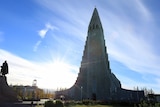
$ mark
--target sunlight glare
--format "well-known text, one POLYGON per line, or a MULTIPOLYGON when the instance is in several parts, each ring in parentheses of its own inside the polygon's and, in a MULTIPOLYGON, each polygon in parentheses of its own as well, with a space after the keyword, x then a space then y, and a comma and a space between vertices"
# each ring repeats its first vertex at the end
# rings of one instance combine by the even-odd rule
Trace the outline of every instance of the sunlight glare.
POLYGON ((78 67, 72 65, 63 61, 57 61, 59 60, 55 61, 54 61, 45 65, 45 66, 47 70, 43 79, 43 80, 40 80, 41 86, 42 87, 48 87, 56 89, 59 88, 70 88, 74 83, 76 79, 77 75, 78 67), (43 81, 44 79, 46 81, 43 81))

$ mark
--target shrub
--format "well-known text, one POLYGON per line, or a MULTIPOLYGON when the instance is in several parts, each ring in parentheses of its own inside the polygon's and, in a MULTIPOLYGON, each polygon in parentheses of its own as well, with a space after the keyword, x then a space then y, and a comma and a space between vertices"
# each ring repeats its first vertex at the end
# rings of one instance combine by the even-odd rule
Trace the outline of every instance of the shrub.
POLYGON ((56 100, 55 105, 55 107, 63 107, 63 103, 59 100, 56 100))
POLYGON ((44 107, 63 107, 63 103, 59 100, 54 101, 56 102, 50 101, 45 102, 44 107))
POLYGON ((54 105, 53 101, 47 101, 46 103, 45 101, 44 107, 54 107, 54 105))
POLYGON ((73 106, 76 105, 76 102, 71 100, 70 101, 66 101, 64 104, 65 107, 73 106))
POLYGON ((92 100, 84 100, 81 102, 85 105, 96 105, 97 104, 96 101, 92 100))

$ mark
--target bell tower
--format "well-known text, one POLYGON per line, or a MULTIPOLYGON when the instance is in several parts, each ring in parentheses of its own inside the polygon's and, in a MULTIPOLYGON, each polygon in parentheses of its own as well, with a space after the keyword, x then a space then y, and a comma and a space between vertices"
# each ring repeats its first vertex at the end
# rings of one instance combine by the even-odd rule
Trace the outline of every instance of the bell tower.
POLYGON ((134 102, 136 103, 141 101, 139 100, 144 98, 144 91, 138 91, 128 90, 121 88, 121 83, 111 71, 109 62, 108 58, 107 49, 105 43, 104 35, 102 26, 98 12, 96 8, 95 8, 92 15, 91 20, 88 27, 88 32, 84 48, 81 64, 76 82, 75 83, 72 87, 66 90, 56 92, 56 98, 60 98, 61 95, 64 95, 66 100, 77 100, 88 99, 102 101, 123 101, 127 103, 129 101, 134 102))
POLYGON ((102 26, 98 12, 96 8, 95 8, 92 15, 91 20, 88 27, 88 32, 87 37, 84 48, 81 64, 76 82, 75 83, 70 89, 55 93, 58 95, 57 96, 62 94, 69 98, 70 99, 77 100, 88 99, 105 101, 109 99, 114 95, 115 91, 119 88, 121 88, 121 86, 120 82, 116 77, 111 71, 109 62, 108 57, 107 50, 105 44, 104 35, 102 26))
POLYGON ((121 86, 119 80, 111 73, 110 64, 109 66, 108 56, 105 44, 104 35, 102 26, 98 13, 97 9, 95 8, 90 22, 88 28, 88 33, 86 43, 84 49, 85 47, 83 54, 81 64, 80 71, 78 75, 77 82, 76 80, 75 87, 77 88, 75 91, 77 94, 79 89, 76 87, 83 87, 83 92, 81 92, 83 96, 84 99, 93 99, 104 100, 109 99, 112 93, 112 90, 114 90, 119 87, 120 88, 121 86))

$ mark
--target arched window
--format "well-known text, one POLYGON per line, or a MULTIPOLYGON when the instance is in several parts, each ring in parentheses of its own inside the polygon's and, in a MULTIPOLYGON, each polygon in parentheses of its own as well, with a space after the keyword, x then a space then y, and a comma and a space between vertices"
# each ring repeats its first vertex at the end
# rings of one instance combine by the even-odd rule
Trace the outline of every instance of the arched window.
POLYGON ((92 30, 92 27, 90 25, 89 30, 92 30))
POLYGON ((99 27, 97 24, 96 26, 97 30, 99 27))
POLYGON ((95 25, 93 23, 93 29, 95 29, 95 25))

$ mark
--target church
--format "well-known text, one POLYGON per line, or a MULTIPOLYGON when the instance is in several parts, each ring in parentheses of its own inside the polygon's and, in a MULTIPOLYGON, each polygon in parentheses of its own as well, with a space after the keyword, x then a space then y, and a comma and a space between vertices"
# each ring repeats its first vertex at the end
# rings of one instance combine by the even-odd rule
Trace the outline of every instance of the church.
POLYGON ((82 100, 88 99, 102 101, 109 101, 107 100, 116 101, 121 101, 119 100, 128 101, 140 101, 140 99, 144 98, 144 92, 142 91, 137 91, 122 89, 120 81, 119 81, 115 75, 111 72, 110 65, 108 58, 107 50, 104 37, 103 29, 97 9, 95 8, 92 15, 88 28, 88 32, 84 48, 81 64, 76 82, 75 83, 71 88, 61 91, 57 91, 56 94, 56 98, 58 98, 63 95, 66 99, 71 100, 82 100))

